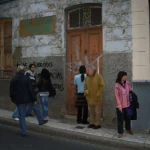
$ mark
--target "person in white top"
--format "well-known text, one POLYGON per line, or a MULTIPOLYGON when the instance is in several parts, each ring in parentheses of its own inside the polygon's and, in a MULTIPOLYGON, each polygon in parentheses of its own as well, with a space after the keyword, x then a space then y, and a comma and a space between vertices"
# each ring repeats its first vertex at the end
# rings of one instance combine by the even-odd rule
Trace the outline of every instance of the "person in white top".
POLYGON ((88 107, 86 99, 84 95, 84 81, 86 77, 86 69, 84 65, 81 65, 79 69, 79 74, 77 75, 75 75, 74 80, 74 85, 76 85, 76 91, 77 97, 76 101, 75 106, 77 109, 77 123, 89 124, 88 123, 87 119, 88 117, 88 107))

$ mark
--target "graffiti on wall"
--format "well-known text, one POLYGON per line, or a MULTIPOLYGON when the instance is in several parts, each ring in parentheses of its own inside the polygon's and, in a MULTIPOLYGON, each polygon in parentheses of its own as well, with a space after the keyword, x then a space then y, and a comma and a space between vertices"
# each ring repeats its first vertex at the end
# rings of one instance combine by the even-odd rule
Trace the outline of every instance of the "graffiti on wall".
MULTIPOLYGON (((50 73, 53 84, 55 89, 62 92, 63 90, 64 92, 64 84, 62 82, 64 78, 63 74, 60 70, 54 69, 53 69, 54 67, 53 62, 47 62, 49 61, 42 62, 38 61, 40 62, 33 62, 31 63, 35 64, 36 68, 35 75, 37 79, 38 80, 40 76, 40 71, 41 73, 42 68, 46 68, 46 69, 50 70, 50 73)), ((12 76, 12 72, 7 71, 3 72, 1 70, 0 75, 0 79, 3 80, 8 79, 10 80, 12 76)), ((24 62, 20 63, 18 62, 15 64, 16 68, 21 64, 25 66, 26 70, 28 69, 29 64, 28 62, 24 62)))
MULTIPOLYGON (((37 81, 39 79, 41 70, 44 68, 48 69, 50 72, 51 77, 52 81, 53 84, 55 89, 62 92, 63 90, 64 92, 64 84, 62 83, 63 79, 64 79, 63 74, 60 70, 56 69, 55 68, 53 62, 45 61, 39 61, 37 62, 33 62, 31 63, 35 64, 36 68, 35 73, 35 77, 36 75, 37 81)), ((17 62, 16 65, 17 68, 20 64, 23 64, 26 68, 27 69, 28 69, 29 63, 27 62, 23 62, 21 63, 17 62)))
POLYGON ((10 79, 12 75, 12 71, 0 71, 0 80, 5 80, 10 79))
MULTIPOLYGON (((33 62, 31 63, 35 64, 36 68, 43 67, 41 68, 53 67, 53 63, 51 62, 33 62)), ((16 68, 17 67, 21 64, 25 66, 26 68, 30 65, 26 62, 21 63, 17 62, 16 64, 16 68)))
POLYGON ((99 55, 95 60, 90 63, 89 64, 89 59, 86 52, 84 55, 84 59, 85 65, 80 59, 79 54, 80 50, 79 46, 75 44, 76 59, 77 60, 73 62, 69 62, 67 63, 68 69, 68 71, 75 73, 74 74, 78 73, 79 69, 80 66, 83 65, 87 66, 90 65, 94 65, 96 62, 96 65, 95 65, 99 74, 100 71, 100 63, 99 62, 103 55, 99 55))
MULTIPOLYGON (((75 73, 74 74, 78 73, 79 68, 82 64, 83 65, 82 61, 78 60, 80 61, 69 62, 67 63, 68 69, 68 71, 75 73)), ((99 60, 102 56, 101 54, 100 56, 99 56, 91 63, 86 63, 85 64, 85 66, 92 65, 96 63, 97 65, 98 73, 100 69, 99 60)), ((87 59, 88 61, 88 57, 86 56, 84 57, 85 61, 86 62, 87 59)))

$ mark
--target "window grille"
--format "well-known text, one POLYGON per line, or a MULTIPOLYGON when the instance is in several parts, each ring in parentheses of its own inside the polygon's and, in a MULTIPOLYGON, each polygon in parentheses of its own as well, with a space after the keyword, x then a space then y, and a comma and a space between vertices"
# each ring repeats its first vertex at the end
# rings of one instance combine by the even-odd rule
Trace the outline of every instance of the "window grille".
POLYGON ((71 28, 81 28, 96 26, 100 26, 102 23, 102 10, 101 6, 85 6, 83 7, 77 8, 68 12, 68 17, 69 23, 68 27, 71 28))

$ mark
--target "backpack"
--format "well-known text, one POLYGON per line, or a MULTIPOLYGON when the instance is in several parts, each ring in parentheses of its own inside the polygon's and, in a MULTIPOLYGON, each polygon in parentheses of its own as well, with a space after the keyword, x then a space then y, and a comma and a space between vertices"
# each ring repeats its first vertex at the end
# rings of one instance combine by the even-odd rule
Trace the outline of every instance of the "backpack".
POLYGON ((49 97, 54 97, 56 94, 56 90, 53 85, 54 84, 50 84, 49 95, 49 97))

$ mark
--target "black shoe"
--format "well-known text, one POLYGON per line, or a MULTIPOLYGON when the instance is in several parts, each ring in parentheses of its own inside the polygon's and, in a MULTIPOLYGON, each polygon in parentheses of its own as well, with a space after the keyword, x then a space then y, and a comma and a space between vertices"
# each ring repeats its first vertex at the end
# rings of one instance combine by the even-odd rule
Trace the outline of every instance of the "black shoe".
POLYGON ((81 123, 85 124, 89 124, 89 122, 88 121, 84 121, 81 123))
POLYGON ((97 129, 101 128, 101 125, 97 125, 96 127, 96 124, 93 128, 93 129, 97 129))
POLYGON ((26 117, 33 117, 35 115, 33 114, 26 114, 26 117))
POLYGON ((23 137, 27 137, 27 134, 23 133, 21 133, 20 136, 23 137))
POLYGON ((88 127, 88 128, 92 128, 96 126, 94 124, 90 124, 88 127))
POLYGON ((81 124, 83 122, 81 121, 77 121, 77 124, 81 124))
POLYGON ((43 122, 41 123, 39 123, 39 125, 43 125, 47 123, 49 121, 47 120, 43 120, 43 122))

